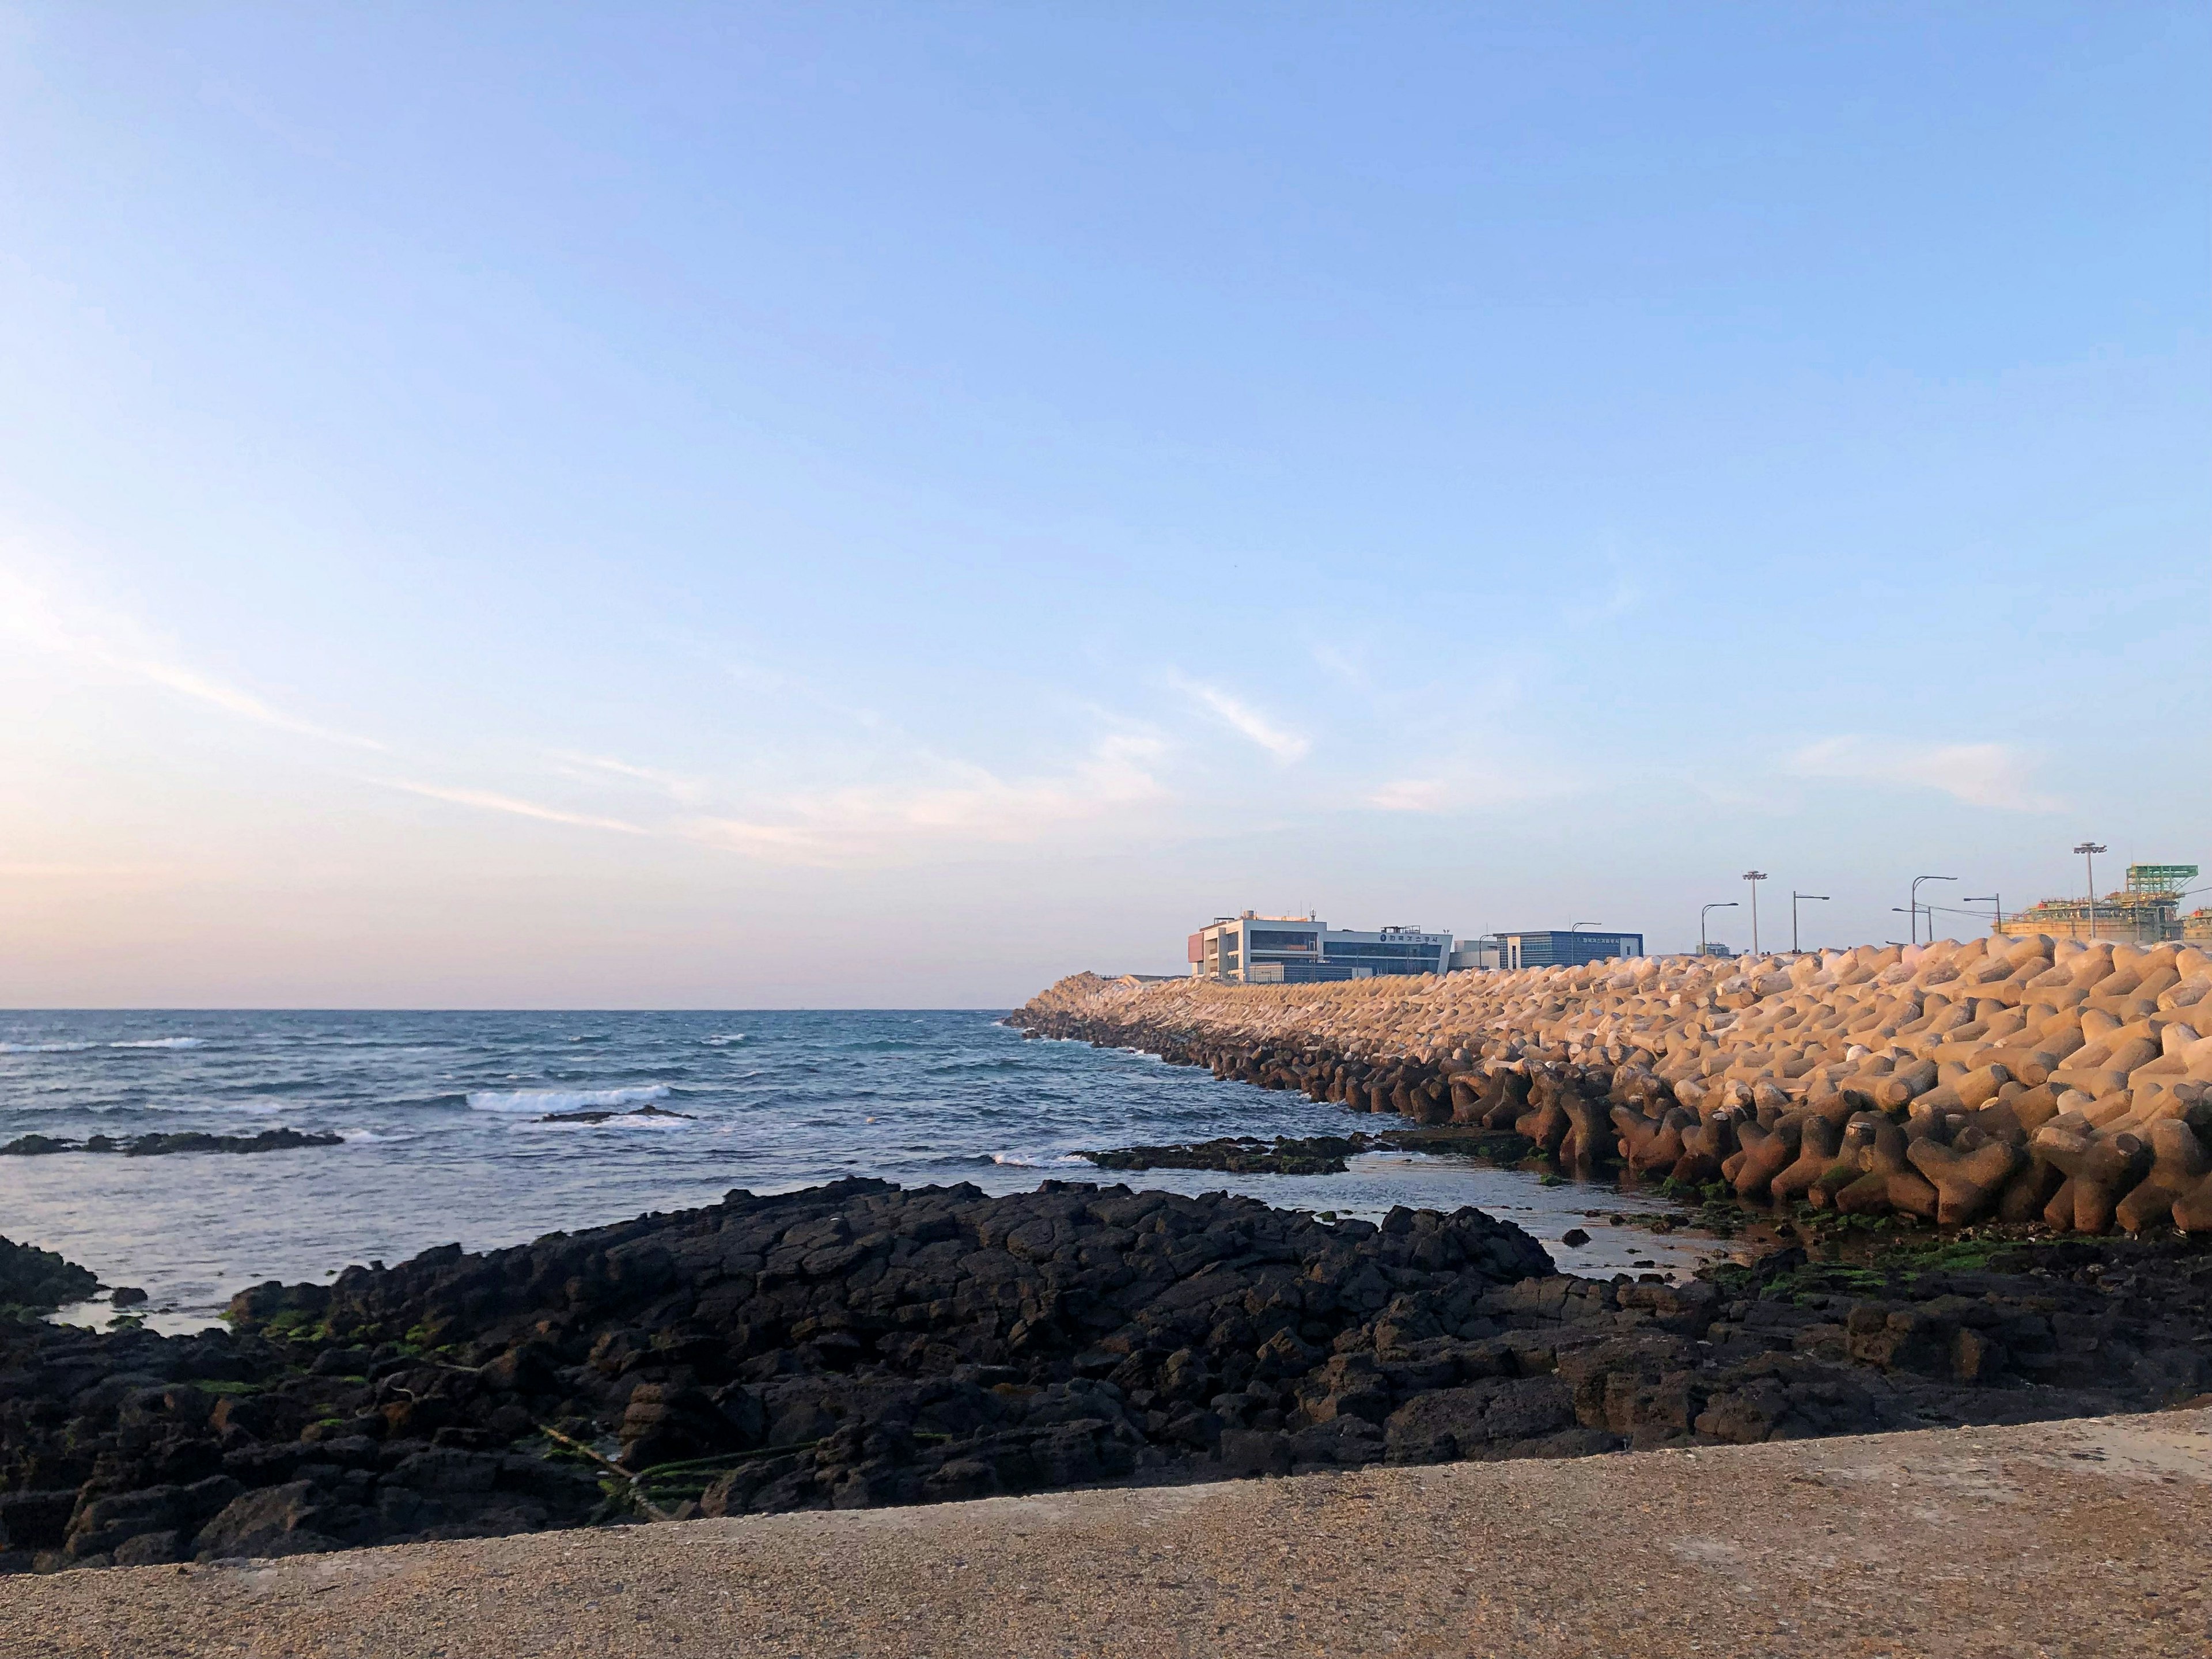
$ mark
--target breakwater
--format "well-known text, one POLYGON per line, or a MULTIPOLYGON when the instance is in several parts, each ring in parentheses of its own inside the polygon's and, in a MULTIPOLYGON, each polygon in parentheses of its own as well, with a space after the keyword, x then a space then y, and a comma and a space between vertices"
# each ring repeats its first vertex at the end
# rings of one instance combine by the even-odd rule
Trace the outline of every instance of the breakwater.
POLYGON ((1026 1034, 1142 1049, 1232 1078, 1431 1125, 1455 1124, 1522 1137, 1531 1153, 1567 1173, 1605 1176, 1618 1170, 1709 1189, 1721 1183, 1741 1202, 1954 1225, 1998 1220, 2088 1234, 2166 1227, 2212 1233, 2212 959, 2195 947, 2090 945, 2034 937, 1739 959, 1650 958, 1561 968, 1278 987, 1076 975, 1054 985, 1008 1018, 1026 1034))

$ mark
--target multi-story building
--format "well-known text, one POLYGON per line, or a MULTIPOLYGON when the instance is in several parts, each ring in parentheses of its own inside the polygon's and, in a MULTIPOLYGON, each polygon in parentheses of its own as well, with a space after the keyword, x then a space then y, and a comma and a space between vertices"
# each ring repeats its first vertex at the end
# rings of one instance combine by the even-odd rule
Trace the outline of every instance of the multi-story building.
POLYGON ((1444 972, 1453 944, 1449 931, 1433 933, 1410 927, 1387 927, 1371 933, 1332 929, 1311 915, 1301 917, 1261 916, 1248 910, 1235 917, 1219 917, 1188 939, 1191 975, 1255 983, 1294 983, 1352 980, 1380 975, 1444 972))

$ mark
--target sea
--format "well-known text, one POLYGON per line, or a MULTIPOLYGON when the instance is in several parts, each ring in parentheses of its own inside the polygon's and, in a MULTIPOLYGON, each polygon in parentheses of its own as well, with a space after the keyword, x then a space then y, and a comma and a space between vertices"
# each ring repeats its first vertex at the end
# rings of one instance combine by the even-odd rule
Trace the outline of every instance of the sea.
MULTIPOLYGON (((1128 1050, 1023 1037, 996 1011, 744 1012, 0 1012, 0 1145, 30 1133, 70 1139, 192 1130, 243 1136, 278 1126, 341 1135, 340 1145, 251 1154, 207 1152, 142 1157, 77 1152, 0 1158, 0 1236, 58 1251, 115 1285, 144 1288, 146 1322, 173 1333, 205 1327, 238 1290, 264 1280, 325 1280, 349 1263, 395 1262, 447 1242, 477 1250, 718 1200, 733 1188, 769 1194, 860 1175, 911 1186, 968 1182, 994 1194, 1034 1188, 1045 1179, 1251 1194, 1277 1206, 1374 1218, 1395 1206, 1484 1209, 1527 1227, 1572 1272, 1686 1271, 1704 1251, 1642 1225, 1662 1205, 1645 1194, 1564 1183, 1446 1156, 1365 1153, 1336 1176, 1233 1176, 1208 1171, 1102 1172, 1083 1152, 1224 1136, 1335 1133, 1393 1124, 1128 1050), (580 1111, 609 1115, 598 1122, 550 1121, 580 1111), (1559 1243, 1571 1227, 1591 1236, 1579 1247, 1559 1243)), ((63 1310, 65 1321, 101 1323, 116 1310, 100 1302, 63 1310)))

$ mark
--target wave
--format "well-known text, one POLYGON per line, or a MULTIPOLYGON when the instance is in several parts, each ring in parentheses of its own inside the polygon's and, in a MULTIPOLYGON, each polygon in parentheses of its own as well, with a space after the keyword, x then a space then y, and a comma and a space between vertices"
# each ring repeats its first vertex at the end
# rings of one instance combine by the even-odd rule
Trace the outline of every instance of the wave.
POLYGON ((97 1047, 94 1043, 77 1042, 35 1042, 21 1043, 0 1042, 0 1054, 82 1052, 97 1047))
POLYGON ((1073 1166, 1091 1168, 1090 1161, 1078 1154, 1067 1153, 1005 1152, 990 1153, 987 1161, 994 1164, 1006 1167, 1045 1169, 1073 1166))
POLYGON ((502 1091, 471 1091, 465 1096, 468 1105, 477 1110, 512 1113, 536 1113, 638 1105, 667 1098, 672 1091, 664 1084, 632 1087, 579 1091, 550 1090, 502 1091))
POLYGON ((711 1034, 699 1040, 706 1046, 724 1047, 744 1042, 747 1038, 747 1033, 711 1034))
POLYGON ((106 1045, 109 1048, 124 1049, 194 1049, 204 1046, 204 1039, 190 1036, 171 1036, 149 1039, 114 1042, 106 1045))

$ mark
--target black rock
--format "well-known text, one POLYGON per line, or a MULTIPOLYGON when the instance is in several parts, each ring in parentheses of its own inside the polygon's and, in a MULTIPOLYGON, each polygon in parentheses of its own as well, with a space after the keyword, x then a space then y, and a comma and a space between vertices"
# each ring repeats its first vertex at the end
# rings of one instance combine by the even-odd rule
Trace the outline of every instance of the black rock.
POLYGON ((94 1273, 53 1253, 0 1237, 0 1317, 12 1312, 21 1315, 45 1313, 65 1304, 89 1299, 100 1287, 94 1273))

